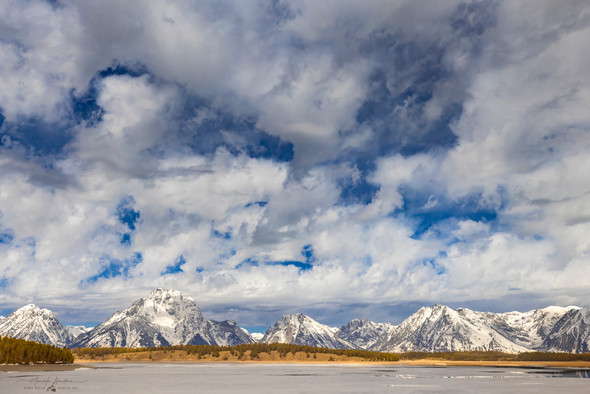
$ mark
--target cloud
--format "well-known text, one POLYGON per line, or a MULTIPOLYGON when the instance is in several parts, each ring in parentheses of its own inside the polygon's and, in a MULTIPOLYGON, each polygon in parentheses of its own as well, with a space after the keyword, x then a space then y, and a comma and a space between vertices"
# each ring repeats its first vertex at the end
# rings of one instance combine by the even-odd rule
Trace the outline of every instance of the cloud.
POLYGON ((195 297, 212 316, 236 318, 257 326, 283 311, 314 311, 332 321, 364 306, 374 320, 393 316, 392 309, 437 302, 469 305, 541 307, 551 303, 584 303, 589 291, 582 278, 588 277, 588 173, 589 33, 588 6, 583 2, 435 2, 427 7, 413 2, 195 2, 189 1, 109 2, 10 2, 0 7, 0 52, 4 60, 0 69, 0 277, 6 309, 32 301, 57 309, 73 322, 105 316, 157 286, 177 288, 195 297))
POLYGON ((3 116, 9 121, 15 121, 21 117, 39 117, 51 121, 59 120, 69 112, 68 101, 71 90, 85 86, 89 75, 84 75, 78 67, 79 62, 83 61, 86 55, 86 51, 80 41, 83 31, 76 9, 69 7, 52 7, 47 1, 33 1, 25 3, 17 1, 7 1, 0 6, 0 23, 3 40, 0 44, 0 54, 3 60, 0 70, 0 106, 3 116))

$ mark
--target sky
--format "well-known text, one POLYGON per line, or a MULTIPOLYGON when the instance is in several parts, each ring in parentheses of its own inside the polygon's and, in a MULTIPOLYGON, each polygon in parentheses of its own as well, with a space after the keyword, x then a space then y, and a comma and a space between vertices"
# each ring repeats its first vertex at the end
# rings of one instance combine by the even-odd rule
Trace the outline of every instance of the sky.
POLYGON ((177 289, 194 298, 208 319, 234 319, 242 326, 262 330, 287 313, 301 312, 335 327, 357 317, 396 324, 424 305, 440 304, 496 312, 571 305, 588 306, 590 282, 590 4, 586 1, 466 1, 354 0, 323 1, 71 0, 2 0, 0 8, 0 313, 5 315, 30 302, 52 310, 64 324, 96 324, 157 287, 177 289))

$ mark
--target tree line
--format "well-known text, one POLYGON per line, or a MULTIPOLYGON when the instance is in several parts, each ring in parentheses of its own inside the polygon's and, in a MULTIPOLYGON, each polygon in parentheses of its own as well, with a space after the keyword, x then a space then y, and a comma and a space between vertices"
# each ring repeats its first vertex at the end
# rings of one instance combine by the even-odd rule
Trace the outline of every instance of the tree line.
POLYGON ((328 354, 336 356, 356 357, 372 361, 398 361, 398 355, 391 353, 385 353, 362 350, 350 349, 332 349, 301 345, 278 343, 268 344, 256 343, 254 344, 244 344, 233 346, 191 345, 178 345, 162 347, 145 348, 77 348, 72 350, 77 357, 84 358, 93 358, 126 353, 131 353, 153 351, 184 351, 189 355, 196 355, 200 358, 207 356, 216 357, 220 357, 220 352, 228 351, 241 360, 245 358, 248 351, 248 359, 258 359, 261 353, 268 353, 275 352, 279 353, 279 357, 285 357, 289 353, 294 354, 300 352, 306 353, 311 356, 311 354, 328 354))
POLYGON ((247 359, 254 360, 259 358, 261 353, 277 352, 280 358, 285 358, 289 352, 294 355, 299 352, 307 353, 309 358, 316 354, 328 354, 336 356, 356 357, 371 361, 396 361, 403 360, 436 359, 455 361, 590 361, 590 353, 582 353, 578 354, 545 352, 530 352, 515 354, 496 351, 471 351, 449 352, 408 352, 395 354, 353 349, 332 349, 301 345, 278 343, 266 344, 260 343, 231 346, 197 345, 178 345, 162 347, 124 348, 119 347, 109 348, 78 348, 71 351, 79 358, 98 358, 103 356, 130 353, 156 351, 184 351, 189 355, 196 355, 200 359, 204 357, 220 358, 220 352, 227 352, 241 360, 247 359))
POLYGON ((4 336, 0 336, 0 364, 14 364, 45 363, 49 364, 60 363, 73 363, 74 357, 70 350, 66 348, 61 348, 50 345, 19 339, 4 336))

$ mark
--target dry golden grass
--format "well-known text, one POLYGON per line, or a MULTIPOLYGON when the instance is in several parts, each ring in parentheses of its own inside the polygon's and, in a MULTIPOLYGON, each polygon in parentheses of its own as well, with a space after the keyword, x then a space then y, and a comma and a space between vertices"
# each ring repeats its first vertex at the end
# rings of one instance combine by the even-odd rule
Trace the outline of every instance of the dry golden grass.
POLYGON ((196 354, 187 354, 187 352, 182 350, 153 350, 155 351, 135 352, 115 354, 110 354, 93 358, 81 358, 76 356, 75 362, 86 362, 90 363, 103 362, 190 362, 209 363, 214 362, 247 363, 359 363, 375 363, 359 357, 349 357, 342 355, 338 355, 322 353, 307 353, 303 352, 291 353, 287 353, 282 356, 279 352, 275 351, 268 353, 263 352, 259 353, 257 358, 250 358, 251 351, 246 351, 241 359, 236 355, 229 351, 223 351, 219 352, 219 357, 214 357, 210 354, 200 357, 196 354))
POLYGON ((397 362, 369 361, 359 357, 351 357, 320 353, 307 353, 303 352, 289 353, 283 356, 275 350, 269 353, 260 352, 258 358, 252 359, 250 355, 251 351, 246 351, 241 359, 229 351, 219 351, 219 357, 214 357, 210 354, 200 357, 196 354, 189 354, 182 350, 153 350, 155 351, 136 352, 106 355, 93 358, 76 358, 75 363, 150 362, 170 362, 175 363, 179 362, 194 363, 348 363, 371 364, 387 364, 425 366, 529 366, 583 368, 590 368, 590 362, 586 361, 455 361, 439 359, 402 360, 397 362))

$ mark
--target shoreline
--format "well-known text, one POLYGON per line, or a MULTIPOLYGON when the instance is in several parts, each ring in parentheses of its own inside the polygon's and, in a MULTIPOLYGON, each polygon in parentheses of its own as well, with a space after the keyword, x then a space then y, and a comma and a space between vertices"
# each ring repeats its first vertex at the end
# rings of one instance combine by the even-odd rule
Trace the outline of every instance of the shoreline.
POLYGON ((539 368, 581 368, 590 369, 590 361, 463 361, 445 360, 441 359, 437 360, 433 359, 420 359, 418 360, 401 360, 392 364, 408 366, 444 366, 448 367, 457 366, 471 366, 510 367, 520 368, 524 367, 539 368))
POLYGON ((116 359, 102 360, 80 359, 76 362, 87 364, 112 364, 116 363, 129 364, 139 363, 154 364, 266 364, 287 364, 310 365, 350 365, 367 366, 376 365, 399 366, 434 367, 451 367, 458 366, 463 367, 467 366, 482 367, 508 367, 521 368, 525 367, 536 368, 577 368, 590 369, 590 362, 584 361, 458 361, 426 359, 414 360, 386 361, 375 361, 341 360, 328 362, 324 360, 311 361, 303 360, 245 360, 241 361, 235 360, 137 360, 116 359))
POLYGON ((16 364, 0 365, 0 372, 55 372, 72 371, 83 368, 92 369, 100 368, 99 365, 116 364, 232 364, 261 364, 268 365, 272 364, 297 365, 327 365, 376 366, 381 365, 385 366, 444 367, 497 367, 520 368, 557 368, 590 369, 590 362, 582 361, 525 361, 521 362, 513 361, 457 361, 428 359, 391 361, 374 361, 342 360, 329 362, 322 360, 239 360, 141 360, 112 359, 104 360, 78 359, 74 364, 16 364))
POLYGON ((0 372, 41 372, 64 371, 73 371, 77 369, 85 368, 90 369, 96 369, 97 367, 92 365, 77 363, 73 363, 71 364, 0 364, 0 372))

